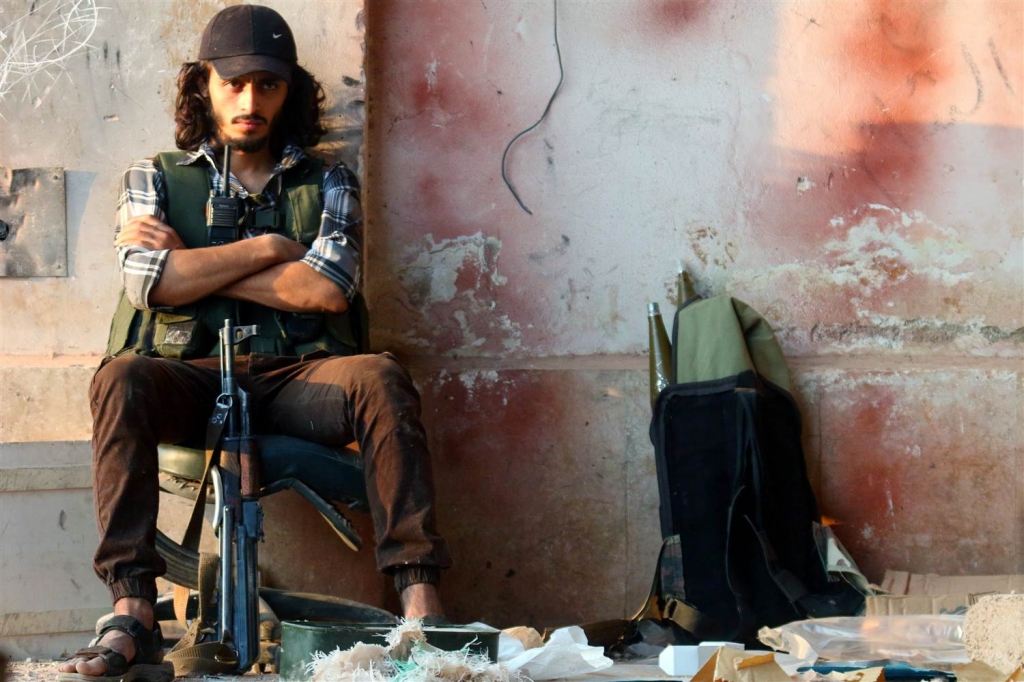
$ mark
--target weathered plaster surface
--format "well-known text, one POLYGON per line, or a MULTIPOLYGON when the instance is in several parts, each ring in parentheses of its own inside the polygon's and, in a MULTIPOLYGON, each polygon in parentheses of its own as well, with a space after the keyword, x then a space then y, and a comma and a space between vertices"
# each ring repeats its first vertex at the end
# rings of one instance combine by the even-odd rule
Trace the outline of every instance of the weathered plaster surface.
POLYGON ((942 574, 996 574, 1020 572, 1024 567, 1024 439, 1021 426, 1021 373, 1010 368, 999 370, 820 371, 801 375, 801 390, 815 405, 804 412, 811 424, 805 429, 822 512, 837 522, 837 533, 870 576, 881 576, 886 568, 912 567, 942 574))
POLYGON ((559 34, 566 79, 547 119, 509 153, 507 173, 533 215, 522 212, 501 180, 501 153, 515 133, 536 121, 558 79, 550 2, 403 2, 391 0, 369 7, 368 284, 374 343, 421 367, 440 483, 439 516, 455 542, 458 565, 446 582, 455 615, 544 624, 626 615, 642 600, 657 549, 657 496, 646 426, 646 302, 673 300, 676 263, 681 260, 706 295, 730 292, 766 314, 796 367, 809 471, 824 510, 874 579, 886 568, 957 573, 1021 571, 1024 530, 1021 363, 1024 347, 1024 67, 1022 6, 1011 2, 806 2, 652 1, 559 3, 559 34))
POLYGON ((657 552, 657 496, 644 407, 647 385, 641 373, 614 371, 472 371, 418 374, 422 384, 427 428, 430 434, 439 499, 438 520, 450 540, 459 564, 445 584, 454 612, 502 623, 568 624, 616 617, 638 606, 650 589, 650 551, 657 552))
MULTIPOLYGON (((370 285, 377 308, 389 322, 374 328, 382 344, 415 352, 482 355, 566 355, 643 352, 645 300, 663 300, 681 259, 706 294, 730 291, 763 309, 796 352, 859 352, 902 348, 888 330, 908 324, 941 326, 969 352, 994 353, 1020 347, 1022 270, 1021 264, 1022 90, 1020 7, 1013 3, 823 3, 637 2, 560 4, 560 36, 567 77, 547 121, 511 151, 507 172, 535 215, 522 213, 501 181, 499 160, 506 141, 538 116, 557 78, 549 3, 384 3, 374 10, 377 81, 371 171, 381 182, 369 269, 408 266, 441 242, 478 235, 494 241, 503 281, 487 283, 487 303, 472 335, 438 333, 438 325, 457 329, 453 309, 409 290, 401 278, 378 278, 370 285)), ((458 292, 465 297, 480 288, 470 277, 458 292)), ((453 281, 462 262, 439 264, 453 281)))

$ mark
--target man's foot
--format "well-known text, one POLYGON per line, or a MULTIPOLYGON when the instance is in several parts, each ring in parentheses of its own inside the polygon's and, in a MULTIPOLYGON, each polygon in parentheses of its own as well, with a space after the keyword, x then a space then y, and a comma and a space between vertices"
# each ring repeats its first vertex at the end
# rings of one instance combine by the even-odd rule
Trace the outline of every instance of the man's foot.
POLYGON ((444 610, 441 604, 437 587, 428 583, 414 583, 401 592, 400 597, 403 609, 404 618, 418 618, 422 619, 429 616, 444 616, 444 610))
MULTIPOLYGON (((115 615, 127 615, 133 617, 149 630, 153 630, 154 618, 152 606, 147 600, 132 598, 123 598, 116 602, 114 608, 115 615)), ((130 663, 135 660, 136 650, 134 639, 126 633, 118 630, 110 630, 102 636, 95 645, 107 647, 122 655, 130 663)), ((62 673, 76 673, 89 676, 101 676, 107 673, 107 665, 105 659, 98 657, 88 659, 81 657, 76 657, 60 664, 58 671, 62 673)))

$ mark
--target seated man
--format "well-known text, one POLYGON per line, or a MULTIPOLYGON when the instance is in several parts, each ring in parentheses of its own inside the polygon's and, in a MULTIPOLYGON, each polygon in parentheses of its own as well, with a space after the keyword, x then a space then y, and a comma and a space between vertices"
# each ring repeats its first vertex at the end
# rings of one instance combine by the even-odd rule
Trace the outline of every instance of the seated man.
POLYGON ((131 666, 158 662, 158 636, 154 636, 155 579, 166 569, 154 546, 158 505, 157 444, 200 441, 220 388, 216 333, 226 317, 262 328, 236 362, 241 386, 251 393, 253 420, 263 430, 340 447, 357 440, 363 458, 370 510, 376 533, 378 569, 394 577, 406 617, 443 616, 437 590, 440 570, 451 565, 447 544, 436 534, 432 477, 418 394, 407 374, 389 354, 350 356, 353 332, 345 314, 358 288, 362 220, 355 176, 342 164, 326 165, 302 152, 322 137, 323 87, 298 64, 293 36, 282 17, 269 8, 242 4, 219 12, 204 29, 197 62, 184 64, 178 77, 175 142, 183 152, 164 154, 132 165, 123 177, 115 241, 124 287, 105 358, 92 382, 94 496, 100 538, 94 569, 110 590, 116 615, 128 616, 60 668, 64 679, 135 677, 131 666), (227 181, 248 206, 250 217, 237 240, 211 247, 203 209, 211 188, 220 191, 227 181), (222 178, 220 171, 224 146, 231 145, 232 178, 222 178))

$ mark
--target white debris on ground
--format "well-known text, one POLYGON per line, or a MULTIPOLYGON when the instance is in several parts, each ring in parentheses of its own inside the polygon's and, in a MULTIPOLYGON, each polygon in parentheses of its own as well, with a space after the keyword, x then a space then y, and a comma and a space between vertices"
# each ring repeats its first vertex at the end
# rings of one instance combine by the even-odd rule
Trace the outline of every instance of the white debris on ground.
POLYGON ((427 643, 419 619, 402 620, 400 625, 388 633, 385 639, 387 646, 360 643, 344 651, 337 649, 330 653, 314 652, 312 661, 307 667, 312 682, 527 682, 528 678, 500 663, 492 663, 487 656, 464 650, 452 652, 440 650, 427 643))

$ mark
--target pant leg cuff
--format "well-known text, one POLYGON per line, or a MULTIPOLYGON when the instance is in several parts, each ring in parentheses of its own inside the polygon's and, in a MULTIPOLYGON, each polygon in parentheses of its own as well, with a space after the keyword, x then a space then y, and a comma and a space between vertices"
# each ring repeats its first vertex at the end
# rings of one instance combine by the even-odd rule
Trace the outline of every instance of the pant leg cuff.
POLYGON ((423 583, 439 587, 441 570, 435 566, 424 566, 410 565, 396 568, 393 575, 396 591, 400 594, 407 588, 414 584, 423 583))
POLYGON ((114 603, 123 598, 137 598, 146 600, 151 604, 155 604, 157 597, 157 592, 155 579, 151 578, 135 578, 129 577, 116 580, 108 585, 112 601, 114 603))

